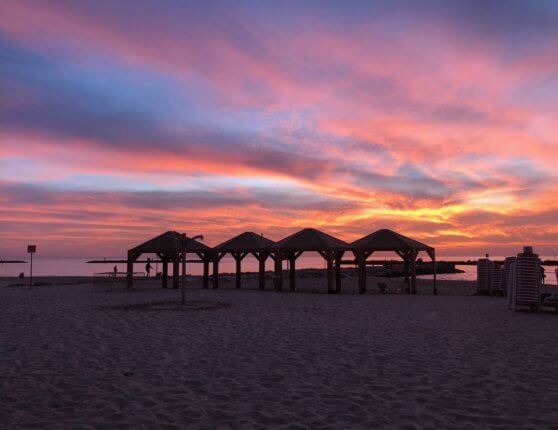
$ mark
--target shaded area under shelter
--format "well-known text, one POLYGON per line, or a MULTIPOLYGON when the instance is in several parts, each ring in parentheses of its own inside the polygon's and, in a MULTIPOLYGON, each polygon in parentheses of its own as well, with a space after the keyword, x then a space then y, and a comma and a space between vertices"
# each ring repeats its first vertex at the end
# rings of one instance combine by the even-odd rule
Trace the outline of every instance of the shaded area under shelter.
POLYGON ((277 291, 282 291, 282 261, 286 260, 290 262, 289 279, 290 291, 296 291, 296 260, 303 252, 317 252, 327 261, 327 287, 328 293, 337 293, 341 291, 341 260, 345 252, 351 249, 349 244, 343 241, 321 231, 313 228, 306 228, 287 237, 270 246, 269 250, 273 253, 275 262, 275 287, 277 291))
POLYGON ((181 234, 175 231, 168 231, 129 250, 127 256, 127 290, 133 287, 133 263, 143 254, 156 254, 162 262, 162 287, 167 289, 168 283, 168 269, 169 263, 172 263, 172 287, 178 290, 179 284, 180 269, 180 264, 183 254, 192 253, 197 255, 200 260, 196 261, 203 263, 203 284, 204 288, 208 288, 209 278, 209 263, 212 257, 212 249, 202 243, 181 234))
POLYGON ((228 253, 235 259, 236 265, 236 288, 241 288, 242 261, 247 255, 251 254, 258 260, 259 266, 259 289, 265 289, 265 263, 270 254, 269 247, 275 243, 271 240, 263 237, 263 235, 252 232, 245 232, 228 240, 217 246, 213 250, 213 288, 218 288, 219 282, 219 261, 228 253))
POLYGON ((382 229, 355 241, 351 245, 356 261, 358 269, 359 281, 359 294, 366 294, 366 269, 367 259, 376 251, 393 251, 403 259, 405 283, 410 294, 416 294, 416 262, 419 252, 423 251, 427 253, 433 262, 433 276, 434 294, 437 294, 436 283, 436 262, 435 249, 427 245, 388 229, 382 229))

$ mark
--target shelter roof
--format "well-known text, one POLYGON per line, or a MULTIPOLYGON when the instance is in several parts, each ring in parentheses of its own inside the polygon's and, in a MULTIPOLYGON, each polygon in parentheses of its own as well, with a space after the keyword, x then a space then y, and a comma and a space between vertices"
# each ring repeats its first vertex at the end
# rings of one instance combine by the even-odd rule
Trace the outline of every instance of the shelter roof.
POLYGON ((275 243, 271 240, 253 232, 247 231, 236 236, 222 243, 214 248, 216 251, 227 252, 252 252, 265 250, 275 243))
POLYGON ((407 251, 411 250, 426 251, 432 251, 434 248, 415 240, 388 229, 381 229, 357 240, 351 243, 351 246, 355 249, 362 249, 378 251, 407 251))
MULTIPOLYGON (((176 231, 168 231, 147 241, 129 250, 138 253, 169 253, 182 252, 184 236, 176 231)), ((206 252, 211 250, 211 248, 204 244, 196 240, 186 237, 187 242, 185 248, 187 252, 206 252)))
POLYGON ((341 240, 319 230, 312 228, 306 228, 295 233, 277 242, 269 248, 273 250, 290 251, 333 251, 347 250, 351 248, 349 244, 341 240))

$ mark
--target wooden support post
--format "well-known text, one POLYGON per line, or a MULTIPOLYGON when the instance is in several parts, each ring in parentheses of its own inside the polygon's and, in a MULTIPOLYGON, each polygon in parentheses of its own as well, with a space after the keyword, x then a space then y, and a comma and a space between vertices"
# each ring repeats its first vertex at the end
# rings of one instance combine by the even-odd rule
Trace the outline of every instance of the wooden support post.
POLYGON ((209 260, 207 256, 204 256, 203 261, 203 289, 207 289, 209 285, 209 260))
POLYGON ((213 261, 213 289, 218 289, 219 285, 219 256, 215 254, 213 261))
POLYGON ((277 252, 275 255, 275 275, 274 279, 275 289, 277 291, 282 291, 282 256, 281 252, 277 252))
POLYGON ((367 279, 366 264, 366 256, 364 251, 360 251, 357 256, 358 266, 359 288, 359 294, 366 294, 367 290, 367 282, 366 277, 367 279))
POLYGON ((241 254, 233 253, 233 257, 235 258, 236 264, 236 283, 235 288, 240 290, 241 286, 241 263, 242 259, 240 255, 241 254))
POLYGON ((404 281, 406 288, 406 292, 410 293, 410 288, 409 267, 409 259, 410 253, 406 252, 403 257, 404 263, 404 281))
MULTIPOLYGON (((185 243, 186 239, 184 239, 183 238, 182 251, 182 252, 180 256, 181 264, 181 270, 182 274, 181 279, 181 304, 184 305, 186 304, 186 278, 187 274, 186 265, 187 251, 186 253, 185 243)), ((184 237, 185 238, 185 234, 184 237)))
POLYGON ((259 289, 265 289, 265 262, 267 258, 267 254, 263 251, 258 254, 259 270, 259 289))
POLYGON ((167 289, 168 287, 168 259, 165 257, 162 262, 162 288, 167 289))
POLYGON ((334 257, 333 253, 329 252, 327 252, 327 284, 328 294, 330 294, 335 293, 334 284, 334 257))
POLYGON ((133 286, 133 264, 137 256, 135 256, 132 252, 128 252, 127 259, 127 283, 126 285, 127 289, 131 289, 133 286))
POLYGON ((174 289, 178 289, 179 287, 179 275, 180 259, 180 255, 177 253, 173 258, 173 273, 172 288, 174 289))
POLYGON ((290 283, 289 281, 290 287, 290 291, 295 293, 296 289, 296 259, 294 253, 289 256, 290 268, 290 283))
POLYGON ((341 260, 343 253, 344 252, 341 252, 336 255, 335 264, 335 292, 340 294, 341 290, 341 260))

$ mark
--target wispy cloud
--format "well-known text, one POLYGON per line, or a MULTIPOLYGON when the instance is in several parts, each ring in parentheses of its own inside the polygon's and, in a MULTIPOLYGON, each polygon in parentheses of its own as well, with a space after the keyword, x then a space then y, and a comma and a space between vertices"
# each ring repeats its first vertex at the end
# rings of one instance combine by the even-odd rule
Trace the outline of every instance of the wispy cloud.
POLYGON ((531 241, 547 250, 558 248, 552 218, 556 210, 558 143, 558 108, 554 101, 558 72, 558 9, 552 1, 443 2, 402 0, 381 2, 320 3, 289 2, 273 5, 265 2, 155 3, 144 1, 105 3, 85 1, 38 3, 7 1, 0 5, 0 219, 0 253, 13 249, 32 235, 46 239, 54 254, 65 243, 93 240, 100 251, 117 253, 146 233, 181 227, 200 230, 217 242, 247 227, 282 235, 306 224, 324 225, 348 239, 384 226, 398 228, 448 250, 491 248, 531 241))

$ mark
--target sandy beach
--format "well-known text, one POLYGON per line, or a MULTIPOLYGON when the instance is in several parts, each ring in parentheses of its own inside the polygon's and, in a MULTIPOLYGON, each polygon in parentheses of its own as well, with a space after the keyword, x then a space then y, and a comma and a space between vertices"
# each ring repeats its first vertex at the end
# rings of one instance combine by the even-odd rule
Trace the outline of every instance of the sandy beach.
POLYGON ((151 0, 0 0, 0 430, 39 429, 282 429, 385 429, 558 430, 558 0, 155 1, 151 0))
POLYGON ((475 286, 465 282, 443 282, 438 297, 428 294, 428 281, 420 281, 418 297, 399 294, 358 296, 352 292, 350 279, 342 295, 319 294, 311 290, 324 291, 318 280, 301 280, 299 293, 231 289, 233 281, 223 281, 221 290, 189 289, 187 310, 177 309, 179 291, 158 289, 154 282, 145 283, 139 291, 126 292, 122 284, 103 282, 94 284, 84 279, 51 279, 55 285, 30 288, 5 286, 14 280, 1 280, 0 361, 0 422, 3 428, 176 428, 409 428, 557 428, 558 418, 558 348, 558 315, 508 312, 505 298, 468 296, 475 286), (162 303, 145 309, 134 305, 162 303))

